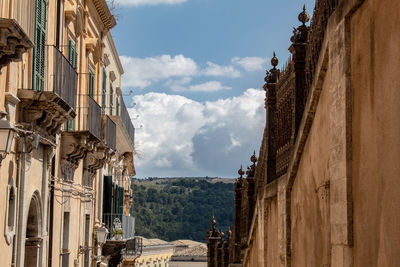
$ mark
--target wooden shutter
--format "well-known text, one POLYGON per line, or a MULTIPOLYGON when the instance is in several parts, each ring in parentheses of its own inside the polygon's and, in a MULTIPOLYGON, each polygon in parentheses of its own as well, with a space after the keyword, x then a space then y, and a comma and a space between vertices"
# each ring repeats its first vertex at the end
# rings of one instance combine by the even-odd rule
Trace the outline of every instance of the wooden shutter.
POLYGON ((66 122, 66 131, 75 131, 75 117, 74 119, 67 121, 66 122))
POLYGON ((94 96, 94 90, 95 76, 94 72, 90 67, 89 69, 89 96, 93 98, 94 96))
POLYGON ((109 106, 109 114, 112 115, 113 115, 113 87, 111 82, 110 84, 110 97, 109 101, 110 99, 109 103, 110 101, 109 106))
POLYGON ((123 214, 124 198, 124 188, 118 186, 118 209, 117 213, 119 214, 123 214))
POLYGON ((68 39, 68 59, 70 63, 75 70, 77 69, 77 51, 75 43, 70 39, 68 39))
POLYGON ((106 88, 107 80, 106 71, 103 67, 103 76, 102 93, 102 109, 103 113, 105 113, 106 101, 106 88))
POLYGON ((33 77, 32 81, 33 85, 33 89, 40 91, 44 90, 45 65, 45 50, 46 36, 46 32, 47 0, 36 0, 35 11, 35 28, 34 37, 35 45, 33 51, 33 77))
POLYGON ((112 213, 112 201, 113 189, 112 176, 104 176, 103 191, 103 214, 112 213))

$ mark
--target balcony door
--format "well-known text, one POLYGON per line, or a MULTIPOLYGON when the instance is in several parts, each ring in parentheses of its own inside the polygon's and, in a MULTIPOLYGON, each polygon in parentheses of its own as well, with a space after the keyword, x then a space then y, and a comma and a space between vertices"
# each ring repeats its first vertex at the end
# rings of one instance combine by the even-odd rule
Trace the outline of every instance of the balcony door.
POLYGON ((46 38, 47 4, 47 0, 35 0, 35 22, 34 41, 35 45, 33 51, 33 64, 32 81, 33 89, 39 91, 44 91, 45 69, 45 50, 46 38))

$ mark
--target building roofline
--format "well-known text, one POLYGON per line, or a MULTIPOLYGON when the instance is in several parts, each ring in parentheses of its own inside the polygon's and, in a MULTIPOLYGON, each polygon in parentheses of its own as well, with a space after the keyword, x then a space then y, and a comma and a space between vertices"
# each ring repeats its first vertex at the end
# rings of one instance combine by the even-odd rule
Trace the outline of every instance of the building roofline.
POLYGON ((110 31, 107 34, 107 39, 108 39, 110 44, 110 48, 113 54, 113 56, 117 64, 118 70, 119 70, 121 75, 124 74, 124 70, 120 60, 118 52, 116 48, 115 43, 113 39, 113 37, 110 31))

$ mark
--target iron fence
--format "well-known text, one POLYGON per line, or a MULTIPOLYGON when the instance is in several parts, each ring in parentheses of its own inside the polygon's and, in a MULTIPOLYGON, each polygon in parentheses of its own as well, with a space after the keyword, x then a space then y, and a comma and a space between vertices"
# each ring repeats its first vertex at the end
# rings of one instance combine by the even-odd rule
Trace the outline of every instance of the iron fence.
POLYGON ((92 134, 99 139, 101 139, 101 108, 100 106, 92 97, 88 96, 88 104, 87 125, 87 130, 92 134))
POLYGON ((77 72, 68 60, 58 48, 54 46, 47 46, 48 54, 50 61, 52 58, 53 65, 48 70, 49 78, 53 80, 48 84, 53 87, 47 89, 56 93, 71 107, 76 111, 77 91, 77 84, 78 76, 77 72))
POLYGON ((103 120, 103 137, 106 143, 109 148, 115 151, 116 149, 116 124, 112 121, 108 115, 104 115, 103 120))
POLYGON ((121 109, 120 116, 123 123, 130 137, 133 144, 134 144, 135 134, 135 129, 130 118, 129 113, 123 100, 121 102, 121 109))

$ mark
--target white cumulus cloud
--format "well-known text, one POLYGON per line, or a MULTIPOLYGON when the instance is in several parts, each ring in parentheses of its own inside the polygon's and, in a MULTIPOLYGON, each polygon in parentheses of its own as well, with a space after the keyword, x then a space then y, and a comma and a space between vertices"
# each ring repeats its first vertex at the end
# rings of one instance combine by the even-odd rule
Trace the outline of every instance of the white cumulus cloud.
POLYGON ((230 65, 226 66, 222 66, 211 62, 207 62, 207 67, 204 69, 203 74, 207 76, 220 76, 231 77, 236 78, 241 76, 240 71, 236 70, 233 66, 230 65))
POLYGON ((167 4, 171 5, 176 4, 180 4, 185 2, 188 0, 116 0, 115 2, 121 5, 126 6, 152 6, 162 4, 167 4))
POLYGON ((177 55, 173 57, 170 55, 163 55, 155 57, 139 58, 125 56, 121 56, 120 59, 125 71, 123 78, 124 86, 129 87, 129 86, 143 88, 148 86, 155 82, 175 77, 189 77, 195 75, 198 71, 198 65, 193 59, 185 57, 182 55, 177 55))
POLYGON ((139 125, 143 123, 144 127, 136 131, 136 145, 142 157, 135 162, 138 177, 153 176, 193 176, 202 175, 235 176, 240 164, 250 164, 249 157, 254 149, 258 152, 265 123, 264 99, 265 95, 262 90, 252 89, 247 89, 241 96, 201 103, 182 96, 162 93, 150 93, 133 96, 133 102, 137 103, 135 107, 129 110, 132 117, 137 113, 141 115, 135 124, 139 125))
POLYGON ((229 90, 233 88, 228 86, 223 86, 221 82, 217 81, 209 81, 204 83, 192 85, 186 88, 185 86, 179 84, 175 84, 171 87, 173 91, 183 91, 202 92, 215 92, 223 90, 229 90))
POLYGON ((257 71, 265 69, 267 58, 257 57, 246 57, 242 58, 236 57, 232 59, 232 63, 240 66, 247 71, 251 72, 252 71, 257 71))

